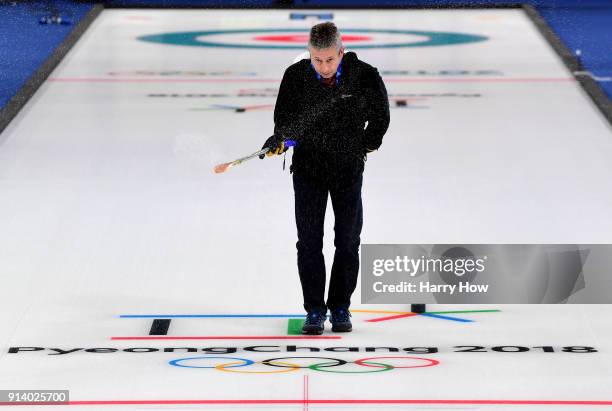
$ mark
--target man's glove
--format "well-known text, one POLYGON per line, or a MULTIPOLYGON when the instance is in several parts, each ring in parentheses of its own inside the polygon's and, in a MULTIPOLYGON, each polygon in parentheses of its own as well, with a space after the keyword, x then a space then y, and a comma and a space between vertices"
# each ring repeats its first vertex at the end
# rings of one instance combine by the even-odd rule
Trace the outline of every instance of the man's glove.
MULTIPOLYGON (((290 147, 285 146, 284 142, 285 142, 282 136, 272 135, 266 141, 262 147, 262 149, 269 148, 269 151, 264 155, 269 156, 278 155, 282 154, 287 151, 290 147)), ((265 158, 263 154, 258 157, 261 159, 265 158)))

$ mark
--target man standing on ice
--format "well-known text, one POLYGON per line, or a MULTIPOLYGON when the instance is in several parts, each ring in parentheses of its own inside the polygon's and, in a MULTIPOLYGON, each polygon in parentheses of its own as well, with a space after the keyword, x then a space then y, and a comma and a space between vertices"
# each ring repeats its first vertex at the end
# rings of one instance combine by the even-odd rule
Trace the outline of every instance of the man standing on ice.
POLYGON ((311 27, 308 46, 311 59, 302 59, 287 68, 282 79, 274 111, 274 133, 262 147, 271 149, 267 155, 279 155, 287 150, 283 141, 296 140, 291 168, 295 197, 295 214, 298 238, 297 251, 298 268, 307 315, 302 330, 303 334, 319 334, 323 332, 328 308, 333 332, 347 332, 352 330, 349 311, 350 299, 356 287, 358 277, 360 236, 363 220, 361 189, 366 154, 379 149, 390 122, 388 97, 384 84, 376 68, 358 59, 354 52, 345 52, 340 34, 333 22, 325 22, 311 27), (335 218, 335 249, 327 300, 324 299, 326 276, 324 257, 322 253, 325 215, 328 193, 331 197, 335 218))

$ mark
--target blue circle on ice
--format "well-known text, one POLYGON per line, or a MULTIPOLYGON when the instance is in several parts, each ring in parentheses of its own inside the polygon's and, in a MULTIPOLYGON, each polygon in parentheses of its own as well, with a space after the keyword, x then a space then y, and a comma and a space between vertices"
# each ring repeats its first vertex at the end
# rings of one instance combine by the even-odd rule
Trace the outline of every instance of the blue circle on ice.
MULTIPOLYGON (((138 40, 149 42, 173 45, 207 47, 243 48, 256 49, 304 49, 305 45, 272 45, 240 43, 226 43, 218 41, 209 41, 201 39, 202 37, 216 35, 250 34, 280 32, 298 32, 308 34, 309 30, 305 29, 287 28, 285 29, 245 29, 177 32, 148 35, 138 37, 138 40)), ((407 42, 355 45, 349 45, 350 49, 396 48, 405 47, 423 47, 456 45, 480 42, 488 40, 487 36, 450 32, 443 32, 408 30, 378 29, 343 29, 342 33, 376 33, 390 35, 414 35, 426 38, 407 42)))

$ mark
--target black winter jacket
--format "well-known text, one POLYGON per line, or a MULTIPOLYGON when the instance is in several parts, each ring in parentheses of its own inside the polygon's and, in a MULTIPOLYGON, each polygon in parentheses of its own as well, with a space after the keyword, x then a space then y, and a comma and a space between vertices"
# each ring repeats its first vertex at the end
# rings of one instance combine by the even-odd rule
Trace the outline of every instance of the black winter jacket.
POLYGON ((358 59, 354 52, 346 52, 342 59, 342 70, 338 86, 328 87, 319 81, 309 59, 304 59, 291 65, 286 69, 280 87, 274 111, 275 135, 298 141, 294 150, 291 171, 312 177, 318 180, 346 182, 351 180, 363 172, 367 150, 378 149, 388 128, 390 119, 388 98, 385 86, 376 68, 358 59))

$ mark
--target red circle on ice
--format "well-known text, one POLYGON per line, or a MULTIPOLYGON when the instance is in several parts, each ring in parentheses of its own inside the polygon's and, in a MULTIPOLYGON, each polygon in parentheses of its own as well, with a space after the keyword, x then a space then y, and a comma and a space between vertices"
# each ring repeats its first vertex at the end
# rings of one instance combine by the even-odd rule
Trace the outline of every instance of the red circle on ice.
MULTIPOLYGON (((293 43, 304 43, 308 42, 309 38, 309 34, 289 34, 285 35, 275 35, 257 36, 253 37, 253 40, 266 41, 277 41, 293 43)), ((363 41, 369 41, 373 38, 369 36, 357 35, 342 35, 342 42, 363 41)))

